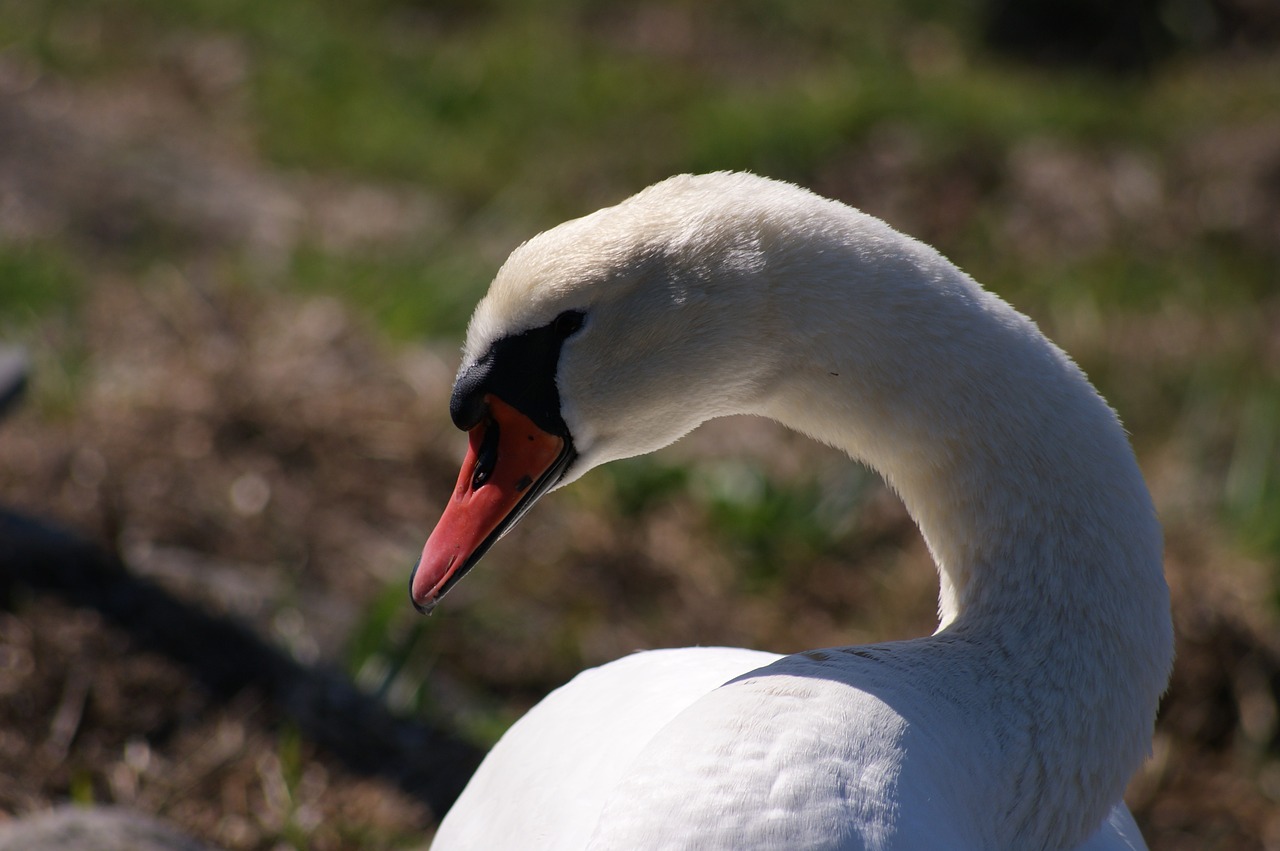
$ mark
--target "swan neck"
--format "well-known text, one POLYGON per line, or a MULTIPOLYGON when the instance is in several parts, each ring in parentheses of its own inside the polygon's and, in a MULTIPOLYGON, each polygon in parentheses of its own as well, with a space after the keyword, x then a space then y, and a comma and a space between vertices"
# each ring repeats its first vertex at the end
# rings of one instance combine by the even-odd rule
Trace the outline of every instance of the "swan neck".
POLYGON ((902 498, 929 546, 939 572, 939 630, 930 638, 889 647, 895 659, 920 672, 934 692, 949 692, 960 708, 984 707, 971 721, 993 744, 1022 735, 1033 744, 991 756, 990 776, 998 778, 1020 836, 1077 837, 1096 827, 1148 752, 1156 708, 1171 666, 1172 630, 1162 564, 1162 538, 1151 500, 1121 424, 1074 363, 1027 319, 925 248, 909 242, 891 261, 874 264, 857 253, 845 258, 844 271, 857 279, 833 305, 829 280, 796 286, 781 282, 771 292, 787 303, 770 314, 791 320, 765 343, 785 352, 759 412, 843 450, 879 471, 902 498), (1042 812, 1075 812, 1080 822, 1062 826, 1043 822, 1042 812))
POLYGON ((1133 605, 1165 606, 1161 535, 1151 500, 1121 424, 1075 364, 1028 320, 925 246, 896 234, 898 253, 868 258, 853 250, 821 272, 829 280, 775 283, 770 289, 777 333, 761 337, 761 345, 783 352, 759 412, 842 450, 877 470, 900 495, 929 545, 940 574, 940 625, 992 629, 1041 620, 1040 633, 1061 620, 1041 621, 1047 612, 1090 610, 1096 600, 1128 582, 1148 586, 1143 594, 1134 589, 1133 605), (830 277, 836 274, 855 278, 833 301, 830 277))

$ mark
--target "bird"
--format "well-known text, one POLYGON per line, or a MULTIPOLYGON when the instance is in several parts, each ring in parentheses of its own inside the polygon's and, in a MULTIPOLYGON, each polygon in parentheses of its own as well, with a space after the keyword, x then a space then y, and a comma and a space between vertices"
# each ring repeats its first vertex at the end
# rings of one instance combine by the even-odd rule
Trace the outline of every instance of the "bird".
POLYGON ((856 209, 789 183, 743 172, 670 177, 616 204, 538 234, 511 252, 471 317, 450 404, 451 419, 469 437, 463 469, 409 581, 412 604, 426 614, 542 496, 604 463, 661 449, 713 417, 760 415, 843 451, 884 477, 917 523, 937 568, 939 625, 931 636, 877 644, 820 648, 787 655, 737 648, 698 647, 644 650, 579 674, 520 718, 493 748, 437 831, 434 848, 747 849, 1145 849, 1145 843, 1121 796, 1150 749, 1157 706, 1171 670, 1173 638, 1160 523, 1124 428, 1078 366, 1028 319, 927 245, 856 209))

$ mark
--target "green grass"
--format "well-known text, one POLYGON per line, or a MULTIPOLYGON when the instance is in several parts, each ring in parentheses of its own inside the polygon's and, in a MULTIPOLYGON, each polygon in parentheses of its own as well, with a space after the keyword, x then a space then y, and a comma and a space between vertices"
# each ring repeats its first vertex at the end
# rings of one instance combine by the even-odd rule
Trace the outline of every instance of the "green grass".
POLYGON ((1029 313, 1046 312, 1086 304, 1108 316, 1152 314, 1169 305, 1182 305, 1196 310, 1226 314, 1250 308, 1277 291, 1280 272, 1280 250, 1270 251, 1227 235, 1172 247, 1148 248, 1121 235, 1117 243, 1079 257, 1054 263, 1003 252, 998 238, 989 233, 980 233, 967 240, 955 260, 985 284, 1029 313))
MULTIPOLYGON (((1273 377, 1268 381, 1260 381, 1249 387, 1231 449, 1230 461, 1224 483, 1223 499, 1227 516, 1245 547, 1260 555, 1275 560, 1280 571, 1280 434, 1280 382, 1273 377)), ((1275 577, 1280 588, 1280 572, 1275 577)))
POLYGON ((472 254, 443 247, 427 251, 395 250, 372 253, 335 254, 308 245, 294 252, 288 274, 289 284, 303 292, 321 292, 338 295, 357 305, 394 338, 401 340, 460 336, 476 300, 482 293, 493 271, 472 254))
POLYGON ((682 465, 671 464, 653 456, 642 456, 612 463, 602 468, 600 474, 609 484, 612 490, 613 509, 623 518, 636 519, 687 489, 690 476, 689 468, 682 465))
POLYGON ((84 295, 84 279, 67 253, 55 244, 48 242, 13 244, 0 241, 0 326, 25 326, 54 314, 67 314, 76 311, 84 295))
POLYGON ((704 465, 691 482, 692 490, 705 515, 708 529, 733 551, 747 590, 766 593, 792 571, 803 567, 822 553, 832 551, 851 530, 871 478, 865 470, 849 461, 812 478, 786 479, 771 475, 754 461, 749 459, 704 465))
MULTIPOLYGON (((743 167, 794 179, 810 178, 829 156, 886 120, 911 125, 940 152, 982 143, 1000 145, 1038 133, 1086 140, 1152 136, 1152 121, 1188 120, 1207 105, 1215 116, 1230 110, 1257 110, 1266 99, 1248 85, 1230 85, 1227 99, 1191 85, 1162 89, 1075 75, 1019 74, 975 55, 962 43, 929 47, 927 23, 943 19, 942 6, 871 1, 849 16, 847 4, 833 0, 805 4, 803 13, 782 0, 763 0, 723 10, 709 23, 697 4, 673 4, 723 42, 732 73, 708 73, 705 58, 625 46, 629 23, 588 0, 523 4, 492 1, 471 12, 464 6, 425 7, 405 2, 351 4, 328 0, 282 0, 270 4, 200 0, 18 0, 0 20, 0 42, 19 45, 52 70, 77 77, 139 72, 174 50, 173 35, 207 32, 235 37, 247 51, 252 121, 262 152, 279 165, 417 182, 478 205, 512 188, 540 221, 550 220, 585 184, 634 186, 674 171, 743 167), (959 67, 930 71, 927 55, 953 52, 959 67), (735 55, 753 47, 766 65, 757 71, 749 55, 735 55), (924 55, 914 68, 903 56, 924 55)), ((949 23, 967 20, 951 11, 949 23)))
MULTIPOLYGON (((404 582, 397 581, 387 585, 372 603, 365 608, 358 623, 348 636, 344 650, 346 668, 359 687, 383 700, 395 713, 421 715, 442 723, 479 746, 490 748, 517 717, 509 708, 477 695, 467 694, 466 712, 459 712, 457 706, 446 706, 435 695, 438 654, 436 630, 441 629, 442 618, 423 618, 408 606, 404 582)), ((459 616, 470 617, 471 613, 462 612, 459 616)))
POLYGON ((31 368, 37 379, 29 384, 30 402, 47 418, 61 421, 74 416, 81 381, 88 356, 82 337, 77 331, 87 291, 84 274, 70 254, 52 241, 10 244, 0 240, 0 343, 25 346, 32 361, 31 368))
MULTIPOLYGON (((277 166, 415 184, 452 204, 462 214, 496 214, 520 237, 674 172, 737 168, 810 183, 832 159, 856 150, 869 133, 888 124, 907 129, 939 171, 976 151, 994 163, 1026 139, 1049 138, 1086 146, 1130 145, 1160 162, 1169 147, 1201 127, 1270 114, 1280 95, 1280 69, 1263 61, 1252 66, 1207 66, 1192 74, 1175 65, 1153 79, 1124 81, 1007 67, 973 48, 974 10, 952 4, 872 0, 850 16, 846 3, 828 0, 797 7, 782 0, 755 0, 710 11, 688 0, 670 4, 725 55, 674 54, 628 41, 632 23, 604 4, 582 0, 424 5, 398 0, 353 5, 332 0, 227 0, 13 0, 0 15, 0 43, 73 80, 124 78, 177 62, 195 34, 232 38, 245 54, 244 106, 260 153, 277 166)), ((471 234, 452 234, 447 247, 339 257, 303 248, 290 272, 302 288, 348 291, 397 334, 457 332, 464 309, 493 269, 471 234)), ((1111 257, 1086 259, 1099 268, 1058 276, 1055 268, 1023 264, 997 273, 1043 290, 1046 276, 1068 278, 1100 302, 1159 299, 1167 272, 1184 267, 1165 258, 1111 257)), ((157 240, 141 240, 136 250, 156 255, 178 251, 156 221, 157 240)), ((957 246, 971 255, 985 235, 968 232, 957 246)))

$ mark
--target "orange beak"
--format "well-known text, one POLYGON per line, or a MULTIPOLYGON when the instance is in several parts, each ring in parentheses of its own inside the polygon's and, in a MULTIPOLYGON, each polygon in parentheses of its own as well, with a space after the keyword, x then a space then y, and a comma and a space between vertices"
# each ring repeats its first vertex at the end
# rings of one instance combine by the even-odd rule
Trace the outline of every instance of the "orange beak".
POLYGON ((574 455, 570 441, 547 432, 522 413, 492 394, 484 395, 487 413, 469 432, 469 445, 455 489, 439 522, 427 542, 411 578, 411 601, 422 613, 429 613, 444 595, 526 511, 538 497, 558 482, 574 455))

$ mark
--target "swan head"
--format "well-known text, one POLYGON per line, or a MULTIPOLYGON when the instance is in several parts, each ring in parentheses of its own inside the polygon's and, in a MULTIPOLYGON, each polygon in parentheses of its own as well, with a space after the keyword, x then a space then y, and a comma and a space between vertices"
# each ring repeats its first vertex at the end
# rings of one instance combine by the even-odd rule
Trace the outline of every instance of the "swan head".
POLYGON ((455 490, 413 573, 410 596, 418 609, 428 612, 541 495, 610 460, 642 454, 666 446, 711 417, 747 410, 769 376, 769 347, 759 345, 767 303, 757 283, 768 263, 766 217, 758 211, 758 190, 784 186, 752 176, 723 174, 669 179, 621 203, 549 230, 514 250, 472 316, 451 401, 451 418, 469 434, 469 448, 455 490))

